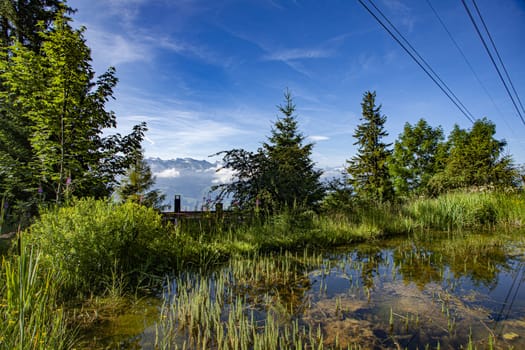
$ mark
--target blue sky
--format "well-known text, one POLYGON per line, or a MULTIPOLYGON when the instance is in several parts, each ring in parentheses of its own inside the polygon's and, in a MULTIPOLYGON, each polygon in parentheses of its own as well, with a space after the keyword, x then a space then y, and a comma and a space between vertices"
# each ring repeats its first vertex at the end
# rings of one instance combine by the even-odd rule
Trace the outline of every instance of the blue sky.
MULTIPOLYGON (((441 125, 447 135, 455 123, 466 129, 472 125, 467 119, 356 0, 309 1, 249 0, 70 0, 69 5, 79 10, 73 17, 75 26, 86 26, 85 38, 92 51, 93 65, 99 74, 109 66, 115 66, 120 80, 113 101, 107 106, 117 113, 120 132, 129 132, 134 124, 145 120, 149 128, 145 144, 146 156, 168 159, 183 157, 213 160, 207 157, 217 152, 234 148, 255 150, 265 141, 278 114, 276 106, 283 101, 283 91, 288 88, 294 97, 300 129, 315 145, 312 157, 319 167, 340 167, 357 152, 352 135, 359 122, 362 94, 368 90, 374 91, 387 119, 388 141, 395 141, 406 122, 413 123, 423 117, 433 126, 441 125)), ((513 155, 516 163, 525 163, 525 129, 473 27, 460 0, 429 0, 463 51, 476 75, 472 71, 443 28, 426 0, 374 0, 377 5, 426 60, 476 118, 487 117, 497 124, 497 137, 508 142, 507 152, 513 155)), ((480 10, 521 99, 525 102, 525 2, 521 0, 476 0, 480 10)))

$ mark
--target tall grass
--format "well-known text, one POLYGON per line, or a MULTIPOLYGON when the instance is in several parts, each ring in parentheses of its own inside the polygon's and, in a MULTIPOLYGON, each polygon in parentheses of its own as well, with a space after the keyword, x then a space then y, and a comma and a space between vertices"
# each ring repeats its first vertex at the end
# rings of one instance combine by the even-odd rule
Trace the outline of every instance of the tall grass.
POLYGON ((18 249, 21 254, 3 258, 0 279, 1 284, 0 291, 0 349, 69 349, 73 344, 74 334, 67 329, 64 311, 57 303, 56 294, 60 287, 61 281, 60 275, 51 270, 45 269, 42 265, 42 253, 32 247, 25 244, 25 240, 20 239, 18 249))
POLYGON ((405 210, 412 219, 417 227, 430 229, 447 231, 461 229, 490 228, 501 227, 499 228, 521 227, 525 222, 525 200, 522 193, 476 192, 459 192, 446 194, 434 199, 418 199, 406 205, 405 210))
MULTIPOLYGON (((484 230, 522 227, 525 222, 525 199, 521 193, 506 194, 497 192, 479 193, 458 192, 443 195, 437 198, 420 198, 404 204, 357 205, 346 207, 342 210, 318 213, 298 208, 287 208, 271 216, 246 220, 249 224, 233 226, 207 232, 201 226, 191 233, 188 228, 179 227, 181 252, 184 256, 182 260, 191 258, 202 261, 212 261, 208 257, 215 255, 218 262, 231 255, 239 255, 262 251, 300 250, 306 247, 314 247, 327 248, 367 241, 372 241, 394 235, 403 235, 418 231, 484 230)), ((197 223, 192 223, 193 227, 197 227, 197 223)))

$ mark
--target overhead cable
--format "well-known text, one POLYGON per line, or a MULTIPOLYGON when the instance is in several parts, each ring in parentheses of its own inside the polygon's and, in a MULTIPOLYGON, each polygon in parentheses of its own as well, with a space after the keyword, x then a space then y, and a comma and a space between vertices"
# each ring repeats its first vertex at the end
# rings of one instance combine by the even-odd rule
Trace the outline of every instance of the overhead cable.
POLYGON ((426 0, 427 3, 440 23, 443 28, 458 51, 461 55, 467 65, 475 78, 479 84, 491 101, 494 107, 498 112, 502 118, 509 127, 511 129, 507 122, 503 117, 503 115, 496 103, 494 99, 476 72, 457 41, 454 38, 452 34, 437 11, 431 3, 431 0, 426 0))
POLYGON ((359 2, 372 16, 392 37, 407 53, 442 91, 462 113, 471 123, 474 123, 475 118, 459 99, 451 90, 448 86, 421 56, 417 51, 408 41, 396 28, 388 19, 378 7, 374 4, 372 0, 368 0, 368 1, 402 39, 407 44, 405 45, 373 11, 362 0, 358 0, 359 2))
MULTIPOLYGON (((470 19, 473 24, 478 35, 484 47, 488 54, 491 61, 497 72, 499 77, 503 84, 505 89, 513 104, 523 124, 525 125, 525 119, 518 106, 496 62, 474 18, 472 13, 467 4, 465 0, 462 0, 462 2, 470 19)), ((476 4, 474 0, 473 1, 474 5, 478 14, 480 17, 486 31, 500 60, 500 62, 505 72, 510 85, 511 85, 518 101, 523 110, 523 107, 510 78, 505 68, 493 41, 487 28, 476 4)))
POLYGON ((522 104, 518 94, 510 77, 497 48, 488 28, 479 9, 475 0, 472 0, 475 8, 480 18, 484 28, 488 36, 500 63, 503 69, 513 91, 516 97, 521 108, 521 110, 525 115, 525 109, 522 104))

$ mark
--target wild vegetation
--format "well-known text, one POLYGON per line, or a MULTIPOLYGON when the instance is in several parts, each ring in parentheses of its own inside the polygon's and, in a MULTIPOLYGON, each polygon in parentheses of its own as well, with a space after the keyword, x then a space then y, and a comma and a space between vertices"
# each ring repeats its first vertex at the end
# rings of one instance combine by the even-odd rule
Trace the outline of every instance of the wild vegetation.
MULTIPOLYGON (((307 249, 325 249, 366 241, 376 242, 387 236, 414 234, 418 238, 431 231, 468 232, 473 230, 506 231, 524 228, 525 210, 521 180, 511 158, 503 154, 506 141, 495 139, 496 126, 487 119, 477 120, 469 131, 455 127, 445 142, 442 127, 432 127, 423 119, 413 126, 408 124, 393 146, 385 142, 387 120, 376 103, 376 92, 364 92, 361 122, 354 131, 358 153, 350 159, 343 178, 325 185, 311 158, 313 146, 300 131, 292 94, 287 90, 269 138, 256 152, 237 148, 217 153, 223 155, 223 167, 234 171, 234 181, 217 187, 219 198, 229 195, 233 202, 227 217, 209 213, 198 220, 173 224, 162 220, 162 194, 150 189, 155 181, 144 159, 141 142, 147 129, 144 123, 135 126, 129 135, 102 136, 102 129, 116 128, 116 116, 105 108, 118 81, 113 67, 96 79, 82 31, 71 28, 70 10, 63 1, 33 2, 4 1, 0 9, 0 197, 0 234, 11 233, 0 239, 2 266, 0 273, 0 348, 41 349, 65 349, 73 346, 83 302, 109 296, 160 294, 167 275, 210 271, 233 258, 251 257, 253 263, 273 269, 267 255, 275 252, 300 253, 307 249)), ((254 348, 323 346, 323 339, 314 328, 304 328, 293 320, 285 325, 280 312, 269 312, 264 320, 247 319, 245 300, 230 301, 226 324, 221 309, 224 299, 210 300, 210 287, 197 277, 178 284, 178 290, 200 283, 194 292, 178 293, 179 298, 162 307, 163 322, 158 323, 158 347, 173 348, 172 327, 181 327, 195 346, 204 347, 212 343, 218 348, 254 348), (203 301, 188 306, 189 299, 203 301)), ((262 285, 289 284, 296 289, 307 288, 306 280, 289 275, 287 269, 262 277, 253 271, 234 266, 236 280, 242 280, 253 274, 266 279, 262 285)), ((265 307, 287 308, 268 293, 265 307)), ((224 286, 219 283, 214 297, 223 299, 224 286)))

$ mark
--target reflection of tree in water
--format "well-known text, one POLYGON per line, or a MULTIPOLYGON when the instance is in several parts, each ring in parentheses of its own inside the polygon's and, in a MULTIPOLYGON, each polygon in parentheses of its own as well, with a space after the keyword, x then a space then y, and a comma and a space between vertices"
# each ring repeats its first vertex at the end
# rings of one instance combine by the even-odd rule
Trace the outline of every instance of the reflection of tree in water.
POLYGON ((421 291, 428 283, 435 282, 441 282, 442 276, 443 264, 439 257, 439 256, 425 249, 424 249, 413 246, 411 247, 400 247, 394 251, 393 257, 395 263, 398 267, 405 283, 414 282, 421 291))
POLYGON ((355 253, 355 260, 362 262, 361 272, 361 276, 362 282, 364 287, 371 289, 373 289, 374 285, 374 279, 379 273, 379 266, 385 264, 385 256, 383 255, 384 249, 380 247, 376 246, 361 246, 355 253))
POLYGON ((508 256, 505 251, 502 239, 498 237, 472 234, 468 236, 444 240, 432 240, 432 242, 407 242, 399 246, 394 253, 394 261, 406 283, 413 282, 421 289, 427 284, 433 282, 441 283, 444 277, 443 271, 448 268, 455 278, 468 277, 476 284, 482 284, 492 289, 497 285, 499 269, 506 268, 508 256))

